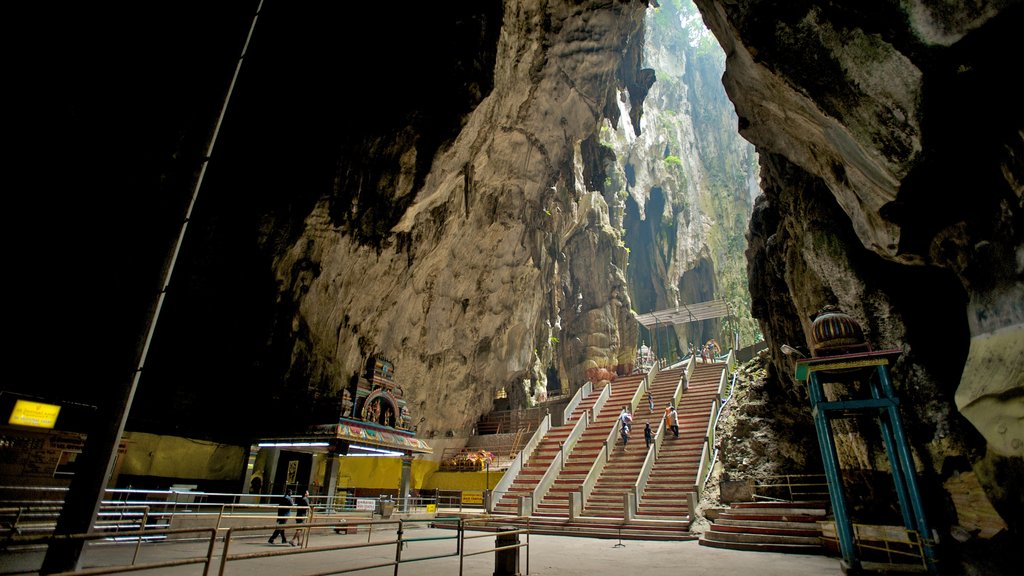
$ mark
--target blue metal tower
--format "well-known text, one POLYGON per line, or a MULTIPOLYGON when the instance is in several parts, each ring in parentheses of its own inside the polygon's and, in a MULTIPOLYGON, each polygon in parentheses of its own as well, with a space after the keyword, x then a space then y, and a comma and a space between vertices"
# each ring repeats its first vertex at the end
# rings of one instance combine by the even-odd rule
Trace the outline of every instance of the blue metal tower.
POLYGON ((916 533, 922 545, 923 556, 922 561, 930 574, 938 573, 929 529, 917 485, 915 469, 899 412, 899 401, 889 376, 888 367, 903 351, 897 349, 801 359, 796 362, 795 378, 807 382, 812 411, 828 484, 838 540, 844 563, 851 572, 858 572, 862 566, 855 545, 854 527, 849 515, 840 475, 840 466, 831 425, 832 420, 864 415, 873 416, 879 425, 888 458, 905 530, 916 533), (862 383, 861 394, 867 397, 827 400, 824 385, 830 382, 845 382, 858 381, 862 383))

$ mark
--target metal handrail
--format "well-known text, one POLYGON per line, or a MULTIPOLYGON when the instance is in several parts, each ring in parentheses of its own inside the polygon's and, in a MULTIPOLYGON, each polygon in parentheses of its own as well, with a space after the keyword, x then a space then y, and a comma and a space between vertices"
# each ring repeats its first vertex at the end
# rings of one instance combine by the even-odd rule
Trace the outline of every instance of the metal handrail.
POLYGON ((708 427, 703 444, 697 473, 694 484, 694 490, 699 497, 710 475, 713 463, 717 457, 717 449, 715 449, 715 436, 721 411, 731 394, 737 375, 731 371, 735 368, 735 351, 730 349, 720 379, 716 396, 712 403, 708 427), (729 380, 730 373, 732 373, 732 383, 730 387, 728 396, 725 396, 726 384, 729 380))
MULTIPOLYGON (((140 541, 155 534, 165 537, 169 536, 202 533, 208 534, 208 548, 205 556, 193 556, 158 562, 138 563, 138 544, 130 564, 111 565, 54 574, 53 576, 87 576, 164 568, 196 564, 204 564, 204 576, 209 574, 218 531, 213 527, 198 527, 196 528, 187 528, 151 530, 137 530, 119 533, 118 538, 140 541)), ((15 535, 6 542, 7 545, 49 545, 57 542, 103 540, 111 540, 112 534, 105 532, 90 532, 65 535, 15 535)))
POLYGON ((703 488, 703 483, 702 478, 705 471, 709 469, 712 461, 710 456, 713 452, 714 440, 714 434, 716 427, 716 416, 719 399, 712 400, 709 417, 709 421, 702 446, 698 467, 693 486, 693 491, 700 495, 703 488))
POLYGON ((785 474, 759 477, 754 479, 754 498, 769 499, 767 495, 756 494, 758 490, 765 491, 772 488, 784 490, 788 495, 788 501, 797 501, 799 497, 805 497, 812 496, 827 502, 829 498, 828 485, 825 474, 785 474), (807 489, 806 491, 800 489, 807 489))
MULTIPOLYGON (((731 400, 738 374, 733 373, 729 393, 722 401, 718 408, 718 412, 713 417, 715 421, 716 430, 719 421, 721 413, 725 406, 731 400)), ((702 487, 707 484, 708 481, 713 470, 713 465, 709 465, 703 479, 701 486, 702 487)), ((718 454, 718 448, 714 448, 709 462, 712 464, 717 460, 718 454)), ((698 474, 698 480, 700 477, 699 472, 698 474)))

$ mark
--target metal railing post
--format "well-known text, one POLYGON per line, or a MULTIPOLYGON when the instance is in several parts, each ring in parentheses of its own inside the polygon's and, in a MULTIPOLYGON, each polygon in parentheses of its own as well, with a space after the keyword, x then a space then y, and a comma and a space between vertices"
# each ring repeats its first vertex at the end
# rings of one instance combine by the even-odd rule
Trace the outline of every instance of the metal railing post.
POLYGON ((401 552, 403 545, 404 521, 400 519, 398 523, 396 547, 395 565, 393 570, 394 576, 398 576, 399 571, 399 567, 401 563, 401 552))
MULTIPOLYGON (((144 506, 143 511, 141 522, 139 529, 140 531, 144 531, 148 522, 148 518, 149 506, 144 506)), ((141 535, 136 543, 136 545, 132 560, 132 564, 133 566, 136 562, 141 549, 143 539, 141 535)))

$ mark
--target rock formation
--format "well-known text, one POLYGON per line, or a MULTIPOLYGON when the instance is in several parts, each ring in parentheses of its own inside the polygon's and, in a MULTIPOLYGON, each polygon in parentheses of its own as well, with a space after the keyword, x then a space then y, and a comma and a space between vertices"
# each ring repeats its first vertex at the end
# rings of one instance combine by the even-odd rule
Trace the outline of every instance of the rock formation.
MULTIPOLYGON (((976 517, 964 492, 981 487, 1013 535, 1018 535, 1022 498, 1019 485, 1024 447, 1020 402, 1024 372, 1024 244, 1022 240, 1022 128, 1019 90, 999 64, 1019 49, 1014 34, 1021 24, 1022 8, 1017 2, 951 3, 861 3, 845 6, 810 3, 696 1, 706 21, 728 54, 723 81, 740 117, 739 131, 756 146, 761 159, 762 190, 750 228, 748 258, 754 316, 761 321, 772 352, 773 376, 792 382, 792 363, 779 351, 782 343, 808 349, 811 317, 824 305, 836 305, 861 323, 874 349, 898 348, 904 351, 894 370, 912 449, 930 501, 930 515, 947 539, 952 527, 976 517)), ((863 468, 879 470, 878 461, 863 468)))
MULTIPOLYGON (((313 14, 270 1, 245 45, 256 2, 226 3, 220 11, 194 1, 130 14, 134 27, 113 26, 127 15, 110 6, 77 7, 24 19, 27 57, 15 59, 16 163, 31 179, 28 192, 11 196, 10 214, 38 218, 44 233, 14 252, 10 267, 29 283, 9 325, 24 329, 11 356, 45 374, 10 387, 39 394, 39 380, 68 399, 95 403, 116 437, 117 409, 133 402, 133 430, 185 434, 199 430, 236 443, 337 417, 341 391, 373 353, 392 358, 420 435, 466 432, 502 389, 515 405, 528 405, 550 386, 566 393, 589 378, 611 378, 631 367, 638 341, 631 288, 623 201, 603 181, 634 178, 601 142, 602 126, 642 133, 644 106, 657 74, 643 67, 644 25, 654 2, 496 1, 392 5, 333 4, 313 14), (205 175, 170 285, 157 282, 200 174, 205 175), (203 151, 244 45, 247 49, 212 158, 203 151), (152 342, 145 338, 155 299, 167 295, 152 342), (145 366, 136 364, 141 349, 151 350, 145 366)), ((1020 533, 1023 435, 1020 404, 1024 367, 1021 90, 1014 79, 1023 9, 1017 0, 841 3, 696 0, 702 17, 726 52, 725 88, 739 116, 738 132, 757 148, 761 181, 747 240, 751 309, 770 347, 767 393, 792 422, 808 407, 780 345, 807 348, 811 316, 834 303, 860 322, 872 347, 903 350, 895 370, 911 445, 941 538, 969 525, 975 511, 990 505, 1013 537, 1020 533)), ((674 261, 688 291, 687 273, 715 261, 697 245, 674 261)), ((644 181, 631 198, 639 215, 655 186, 644 181)), ((674 278, 653 290, 668 302, 674 278)), ((882 472, 873 453, 864 469, 882 472)))

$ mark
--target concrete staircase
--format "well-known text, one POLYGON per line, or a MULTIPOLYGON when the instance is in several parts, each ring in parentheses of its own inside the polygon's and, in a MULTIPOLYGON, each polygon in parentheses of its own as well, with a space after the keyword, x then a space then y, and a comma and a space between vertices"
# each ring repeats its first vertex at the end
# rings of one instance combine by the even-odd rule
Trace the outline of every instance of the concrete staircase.
MULTIPOLYGON (((724 366, 718 363, 696 364, 690 378, 688 388, 682 393, 677 410, 679 414, 679 437, 675 438, 666 426, 666 435, 644 491, 638 503, 637 519, 691 521, 688 495, 695 490, 699 463, 711 412, 713 400, 717 396, 724 366)), ((656 412, 663 418, 664 410, 671 398, 656 403, 656 412)))
MULTIPOLYGON (((548 492, 536 506, 534 516, 540 517, 569 518, 569 493, 579 490, 591 467, 603 450, 605 442, 610 432, 617 427, 617 420, 623 406, 630 403, 638 388, 643 382, 645 374, 621 377, 613 383, 608 400, 595 416, 567 456, 566 464, 556 477, 552 486, 548 492)), ((622 501, 620 497, 617 516, 621 518, 623 513, 622 501)), ((595 394, 601 390, 595 388, 595 394)))
POLYGON ((644 422, 650 422, 652 431, 656 433, 662 419, 663 409, 672 399, 678 384, 683 375, 684 368, 675 368, 659 372, 649 388, 655 403, 655 410, 651 412, 645 395, 634 411, 633 429, 629 443, 625 446, 618 439, 609 452, 609 459, 590 496, 585 505, 582 515, 588 517, 622 518, 624 514, 624 496, 634 488, 648 453, 643 436, 644 422))
POLYGON ((621 377, 612 383, 609 397, 573 446, 565 446, 566 439, 581 417, 586 419, 602 389, 596 389, 576 407, 565 424, 549 430, 502 498, 493 506, 492 525, 528 525, 532 533, 543 534, 567 534, 600 538, 663 540, 692 540, 698 537, 689 533, 691 517, 689 494, 694 491, 701 452, 715 397, 726 363, 696 364, 677 406, 680 416, 680 436, 674 439, 670 431, 662 444, 642 495, 638 498, 636 513, 630 518, 626 508, 627 495, 634 489, 648 454, 643 435, 644 423, 649 420, 655 433, 663 424, 665 406, 672 402, 677 387, 685 381, 685 367, 666 369, 657 374, 650 386, 655 406, 653 412, 644 393, 635 408, 632 434, 626 447, 617 433, 606 451, 609 434, 617 428, 617 418, 624 405, 629 405, 643 383, 645 375, 621 377), (537 494, 533 512, 528 519, 518 519, 521 496, 532 496, 543 474, 561 450, 564 463, 546 494, 537 494), (570 493, 580 493, 585 478, 597 459, 606 455, 608 460, 579 514, 571 519, 569 511, 570 493))
POLYGON ((550 428, 521 470, 512 484, 502 498, 494 506, 492 511, 496 514, 506 514, 515 516, 519 515, 519 501, 522 496, 533 496, 533 492, 544 474, 558 453, 563 450, 563 445, 579 419, 586 416, 592 411, 599 396, 599 392, 594 392, 581 400, 579 404, 574 410, 566 423, 560 426, 550 428))
POLYGON ((822 533, 818 523, 827 517, 827 502, 757 502, 733 503, 730 508, 721 510, 714 519, 711 527, 700 539, 700 545, 727 549, 805 554, 827 554, 821 539, 822 533))

